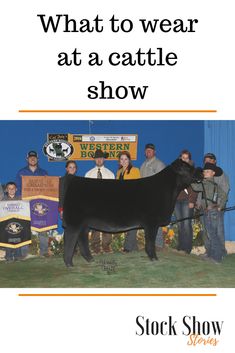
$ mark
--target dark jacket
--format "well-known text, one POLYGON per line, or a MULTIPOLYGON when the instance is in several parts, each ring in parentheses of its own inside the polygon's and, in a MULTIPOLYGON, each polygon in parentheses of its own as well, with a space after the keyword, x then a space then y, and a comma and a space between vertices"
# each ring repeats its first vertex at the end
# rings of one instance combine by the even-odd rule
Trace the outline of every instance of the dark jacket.
POLYGON ((189 201, 187 202, 195 204, 197 199, 198 194, 196 193, 198 192, 193 191, 192 187, 189 186, 189 187, 181 191, 177 199, 177 201, 189 201), (187 192, 185 191, 186 189, 187 191, 187 192))
POLYGON ((224 208, 226 203, 227 197, 226 193, 220 187, 215 181, 214 178, 204 178, 201 183, 192 183, 191 185, 194 191, 202 193, 201 206, 202 209, 206 209, 211 207, 216 206, 220 208, 224 208))
POLYGON ((61 177, 59 180, 59 210, 63 210, 65 195, 69 185, 71 181, 75 176, 71 174, 65 174, 65 176, 61 177))

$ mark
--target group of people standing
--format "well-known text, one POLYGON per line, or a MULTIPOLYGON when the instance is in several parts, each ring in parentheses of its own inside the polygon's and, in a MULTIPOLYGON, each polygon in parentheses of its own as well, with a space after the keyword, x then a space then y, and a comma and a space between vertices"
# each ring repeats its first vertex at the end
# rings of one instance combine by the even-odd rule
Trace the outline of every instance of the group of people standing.
MULTIPOLYGON (((194 215, 194 210, 198 208, 201 215, 201 221, 204 226, 204 230, 203 234, 206 251, 203 258, 219 264, 226 254, 224 231, 224 209, 228 198, 229 188, 229 180, 225 173, 216 164, 216 156, 212 153, 208 153, 204 156, 203 165, 203 179, 201 183, 194 183, 182 190, 177 199, 175 207, 174 213, 178 222, 178 250, 188 254, 192 251, 193 238, 192 219, 194 215)), ((145 160, 140 169, 133 166, 129 152, 125 151, 121 152, 119 156, 119 167, 116 174, 116 179, 123 180, 143 178, 151 176, 158 173, 165 168, 165 164, 156 157, 156 149, 154 144, 150 143, 145 146, 145 160)), ((86 173, 84 177, 111 179, 115 178, 114 174, 104 166, 105 159, 109 156, 100 150, 97 150, 94 155, 95 167, 86 173)), ((101 251, 109 252, 112 239, 112 235, 110 234, 93 231, 91 235, 91 245, 93 252, 97 253, 101 251)), ((123 253, 127 253, 137 249, 137 230, 131 230, 126 233, 123 249, 123 253)), ((179 159, 191 165, 194 165, 190 151, 184 150, 179 154, 179 159)), ((164 241, 161 227, 159 227, 156 237, 156 247, 159 252, 164 246, 164 241)), ((76 162, 69 161, 68 165, 76 162)))
MULTIPOLYGON (((203 179, 201 183, 194 183, 182 190, 177 199, 174 212, 178 223, 178 250, 183 251, 189 254, 192 249, 193 234, 192 225, 192 219, 195 208, 199 208, 203 214, 201 218, 205 230, 204 237, 206 252, 204 258, 217 262, 221 262, 226 253, 224 237, 223 211, 228 197, 229 187, 229 179, 217 165, 216 156, 212 153, 208 153, 204 156, 203 179)), ((154 144, 148 143, 145 147, 145 160, 140 169, 134 166, 132 162, 130 153, 127 151, 120 152, 118 159, 118 169, 116 175, 110 170, 105 167, 105 161, 108 157, 108 154, 99 149, 94 152, 94 160, 95 166, 85 174, 85 178, 110 179, 128 180, 148 177, 158 173, 165 168, 165 164, 156 157, 156 149, 154 144)), ((38 154, 34 150, 27 153, 27 166, 19 170, 16 177, 16 182, 9 181, 6 186, 5 195, 0 185, 0 200, 5 199, 9 200, 20 199, 22 187, 22 176, 43 176, 48 175, 47 171, 39 167, 38 160, 38 154)), ((65 175, 60 178, 59 189, 59 212, 60 216, 63 221, 63 226, 66 232, 66 225, 63 219, 63 207, 66 191, 70 182, 77 172, 77 165, 75 161, 69 160, 65 164, 66 171, 65 175)), ((95 253, 111 251, 112 234, 104 233, 102 234, 97 231, 91 231, 91 250, 95 253)), ((122 252, 127 253, 137 249, 137 230, 127 231, 122 252)), ((13 258, 17 259, 27 256, 28 252, 28 245, 18 249, 11 249, 6 251, 6 259, 9 260, 13 258)), ((40 245, 40 256, 46 256, 48 252, 48 232, 38 233, 40 245)), ((162 231, 160 227, 156 235, 156 244, 157 250, 163 249, 164 244, 162 231)), ((185 162, 193 165, 191 154, 188 150, 183 150, 178 157, 185 162)))
MULTIPOLYGON (((33 151, 29 151, 26 157, 27 165, 23 168, 18 171, 16 176, 15 181, 11 181, 7 182, 5 189, 5 193, 2 193, 3 197, 1 198, 1 187, 0 192, 0 200, 7 200, 9 201, 20 200, 22 196, 22 176, 43 176, 48 175, 47 171, 39 167, 38 162, 38 156, 37 152, 33 151)), ((27 257, 29 252, 29 246, 27 245, 22 247, 14 249, 6 248, 6 252, 5 257, 7 261, 12 261, 22 259, 27 257)), ((43 232, 38 234, 40 246, 40 256, 44 256, 48 254, 48 232, 43 232)))
MULTIPOLYGON (((192 219, 194 212, 194 208, 198 209, 201 215, 200 219, 203 225, 203 238, 206 251, 203 255, 203 259, 212 261, 215 263, 220 263, 226 254, 224 228, 224 211, 228 197, 230 187, 229 184, 229 178, 217 164, 216 156, 212 153, 208 153, 204 155, 203 165, 203 180, 199 183, 193 183, 179 194, 175 208, 175 215, 177 220, 184 219, 183 221, 178 222, 178 250, 183 251, 189 254, 192 249, 193 236, 192 219)), ((188 163, 193 165, 191 154, 188 150, 183 150, 180 155, 179 158, 188 163)))
MULTIPOLYGON (((108 154, 99 149, 95 151, 94 157, 95 167, 88 171, 85 175, 86 178, 109 179, 114 179, 125 180, 136 179, 153 175, 165 168, 165 164, 163 162, 156 158, 156 152, 154 144, 150 143, 145 146, 145 153, 146 159, 140 169, 133 166, 130 153, 127 151, 120 152, 118 159, 118 169, 116 175, 110 170, 105 167, 105 161, 108 157, 108 154)), ((102 252, 110 252, 111 250, 112 234, 107 233, 103 233, 96 231, 92 231, 90 242, 92 252, 97 253, 102 252)), ((71 179, 71 175, 75 175, 77 171, 77 166, 75 161, 68 161, 66 164, 66 175, 60 179, 59 206, 60 213, 62 218, 64 197, 66 190, 71 179), (74 169, 70 169, 72 165, 74 169)), ((126 233, 123 249, 124 254, 138 249, 137 242, 137 230, 131 230, 126 233)), ((162 248, 164 244, 161 229, 158 234, 156 245, 162 248)))

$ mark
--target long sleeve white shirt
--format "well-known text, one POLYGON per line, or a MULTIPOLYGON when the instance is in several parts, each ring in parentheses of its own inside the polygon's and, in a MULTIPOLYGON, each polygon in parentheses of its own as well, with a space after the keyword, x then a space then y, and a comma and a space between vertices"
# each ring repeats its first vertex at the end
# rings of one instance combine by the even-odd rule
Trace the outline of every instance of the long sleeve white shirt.
MULTIPOLYGON (((99 168, 102 175, 102 179, 115 179, 115 175, 108 169, 103 166, 99 168)), ((98 168, 96 165, 95 167, 88 171, 85 175, 85 177, 89 178, 93 178, 97 179, 98 168)))

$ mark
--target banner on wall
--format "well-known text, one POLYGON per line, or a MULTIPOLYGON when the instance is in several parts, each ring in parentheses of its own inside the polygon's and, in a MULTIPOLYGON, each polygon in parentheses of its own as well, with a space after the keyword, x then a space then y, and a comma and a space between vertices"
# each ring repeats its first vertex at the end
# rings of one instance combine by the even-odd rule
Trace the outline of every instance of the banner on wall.
POLYGON ((31 243, 31 235, 30 212, 30 206, 28 201, 14 200, 16 201, 0 201, 0 246, 8 248, 19 248, 23 246, 31 243))
POLYGON ((39 232, 47 231, 58 227, 58 212, 59 190, 59 177, 51 176, 22 176, 22 199, 30 201, 31 228, 33 230, 39 232))
POLYGON ((98 148, 105 152, 109 153, 109 160, 117 160, 120 152, 123 151, 127 151, 130 153, 132 160, 137 160, 137 151, 138 135, 134 134, 125 134, 121 135, 113 134, 99 135, 83 134, 52 134, 48 133, 47 136, 47 142, 44 144, 43 149, 44 154, 48 157, 48 161, 82 160, 92 160, 95 152, 98 148))

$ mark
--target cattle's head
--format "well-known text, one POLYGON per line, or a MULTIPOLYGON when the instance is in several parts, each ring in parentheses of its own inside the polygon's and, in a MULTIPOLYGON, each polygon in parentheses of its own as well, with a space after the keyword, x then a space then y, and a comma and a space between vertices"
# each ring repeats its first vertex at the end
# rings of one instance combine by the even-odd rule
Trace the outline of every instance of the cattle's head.
POLYGON ((185 162, 180 159, 176 159, 171 165, 173 171, 177 174, 179 182, 183 187, 188 187, 191 183, 201 181, 203 178, 202 169, 200 168, 196 168, 188 163, 185 162))

